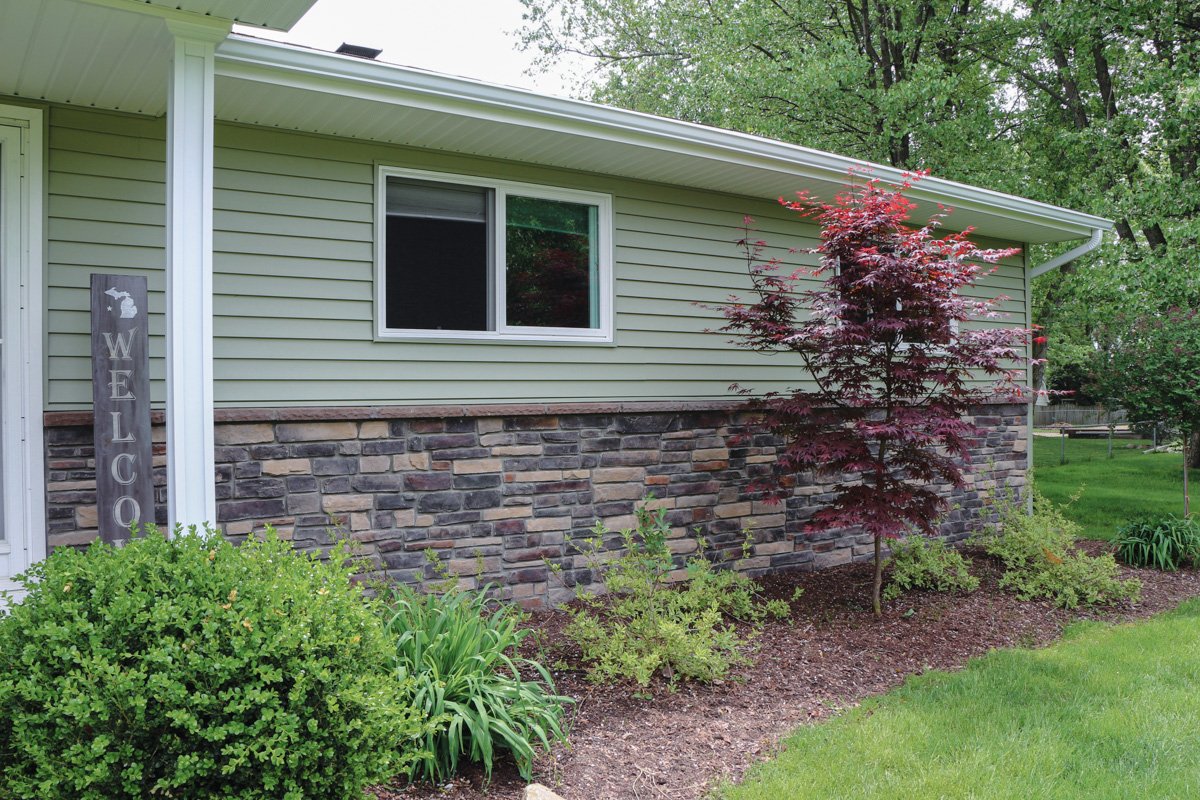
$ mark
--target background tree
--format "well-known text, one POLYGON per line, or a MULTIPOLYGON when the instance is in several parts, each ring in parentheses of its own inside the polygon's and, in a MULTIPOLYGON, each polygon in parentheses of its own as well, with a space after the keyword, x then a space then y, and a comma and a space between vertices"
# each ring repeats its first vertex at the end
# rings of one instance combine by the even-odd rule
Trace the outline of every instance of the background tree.
POLYGON ((1196 436, 1200 431, 1200 313, 1195 309, 1172 308, 1163 313, 1140 317, 1130 325, 1120 327, 1127 329, 1118 345, 1105 354, 1102 386, 1126 408, 1132 420, 1151 420, 1178 427, 1183 434, 1184 452, 1183 486, 1185 515, 1190 513, 1188 489, 1188 466, 1193 465, 1197 449, 1196 436))
MULTIPOLYGON (((1200 304, 1200 30, 1200 5, 1191 0, 860 0, 522 0, 527 10, 523 41, 540 52, 543 67, 568 54, 583 54, 597 66, 578 93, 615 105, 768 136, 1019 194, 1116 219, 1117 243, 1041 279, 1034 295, 1034 321, 1043 327, 1046 341, 1035 344, 1034 356, 1048 358, 1051 384, 1055 368, 1079 371, 1081 358, 1111 346, 1115 320, 1200 304)), ((1028 254, 1033 264, 1054 254, 1056 248, 1036 247, 1028 254)), ((1036 386, 1044 385, 1040 366, 1035 365, 1036 386)))
POLYGON ((985 266, 1017 251, 980 249, 961 233, 936 238, 937 218, 917 230, 904 225, 913 204, 902 196, 909 183, 889 191, 871 181, 850 188, 832 203, 816 203, 806 196, 787 206, 821 225, 820 267, 781 275, 779 260, 761 260, 765 242, 744 242, 756 299, 722 306, 727 322, 721 330, 734 335, 736 344, 759 352, 796 354, 803 362, 810 385, 754 401, 766 426, 783 440, 773 480, 764 487, 778 498, 798 473, 810 471, 831 480, 833 500, 809 519, 810 528, 861 528, 874 538, 873 608, 881 616, 882 541, 912 532, 935 534, 947 501, 940 487, 963 485, 963 471, 969 469, 969 440, 983 432, 965 419, 971 408, 996 394, 1019 395, 1015 365, 1023 355, 1029 331, 1002 327, 973 328, 959 323, 1002 316, 994 309, 1001 298, 979 301, 959 292, 993 269, 985 266), (811 279, 824 277, 819 288, 804 288, 811 279))

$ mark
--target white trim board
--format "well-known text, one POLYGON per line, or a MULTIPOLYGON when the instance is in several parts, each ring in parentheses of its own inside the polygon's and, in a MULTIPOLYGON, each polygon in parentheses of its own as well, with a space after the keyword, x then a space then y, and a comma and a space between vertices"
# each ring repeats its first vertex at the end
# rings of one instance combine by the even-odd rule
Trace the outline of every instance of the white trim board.
POLYGON ((44 449, 42 420, 43 400, 43 175, 44 111, 35 108, 0 105, 0 182, 0 223, 3 227, 0 297, 4 313, 2 318, 4 346, 1 367, 3 371, 3 419, 0 428, 0 456, 3 460, 4 501, 3 506, 7 552, 0 551, 0 590, 16 589, 10 578, 46 556, 44 449))

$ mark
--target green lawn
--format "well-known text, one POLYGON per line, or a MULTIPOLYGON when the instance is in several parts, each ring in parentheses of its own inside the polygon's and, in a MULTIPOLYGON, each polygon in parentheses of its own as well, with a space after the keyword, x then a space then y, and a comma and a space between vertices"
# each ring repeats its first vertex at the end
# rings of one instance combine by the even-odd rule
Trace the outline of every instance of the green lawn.
POLYGON ((1136 625, 1109 626, 1093 623, 1071 629, 1064 641, 1047 649, 995 651, 957 673, 931 673, 911 679, 902 687, 829 722, 800 729, 777 758, 752 770, 745 784, 719 791, 726 800, 844 800, 856 798, 887 800, 995 800, 1011 798, 1115 800, 1200 797, 1200 609, 1200 601, 1191 601, 1176 611, 1136 625))
MULTIPOLYGON (((1064 504, 1082 488, 1081 498, 1066 510, 1067 516, 1080 524, 1088 538, 1113 539, 1117 527, 1122 521, 1144 513, 1182 513, 1182 456, 1177 453, 1151 454, 1125 448, 1132 440, 1114 439, 1113 459, 1107 459, 1107 440, 1068 439, 1066 443, 1067 464, 1060 465, 1060 438, 1034 436, 1034 482, 1039 491, 1057 504, 1064 504)), ((1191 480, 1200 480, 1200 470, 1191 470, 1191 480)))

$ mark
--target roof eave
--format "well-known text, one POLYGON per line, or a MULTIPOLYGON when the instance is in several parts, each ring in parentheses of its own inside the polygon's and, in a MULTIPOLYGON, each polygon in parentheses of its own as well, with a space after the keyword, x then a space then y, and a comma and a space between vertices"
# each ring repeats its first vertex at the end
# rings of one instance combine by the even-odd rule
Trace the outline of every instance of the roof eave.
MULTIPOLYGON (((836 184, 844 183, 849 170, 863 170, 888 183, 904 181, 903 170, 743 133, 626 110, 402 66, 364 60, 291 45, 233 35, 218 48, 218 73, 243 78, 252 69, 260 81, 263 69, 275 73, 278 80, 292 86, 340 81, 358 85, 364 93, 393 102, 418 102, 427 107, 461 111, 464 103, 490 118, 527 125, 534 121, 541 127, 553 127, 564 132, 673 151, 732 164, 782 171, 836 184)), ((979 187, 928 176, 908 193, 915 199, 959 208, 984 211, 1060 231, 1064 240, 1088 237, 1095 229, 1112 230, 1112 220, 979 187)))

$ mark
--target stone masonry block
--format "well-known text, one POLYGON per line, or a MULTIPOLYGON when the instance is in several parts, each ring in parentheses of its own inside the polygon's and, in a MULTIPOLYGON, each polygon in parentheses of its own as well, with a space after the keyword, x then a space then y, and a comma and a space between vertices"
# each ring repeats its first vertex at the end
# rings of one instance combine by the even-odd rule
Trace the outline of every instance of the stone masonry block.
POLYGON ((352 422, 307 422, 303 423, 283 423, 278 425, 276 431, 278 441, 285 442, 337 441, 357 438, 357 425, 352 422))

